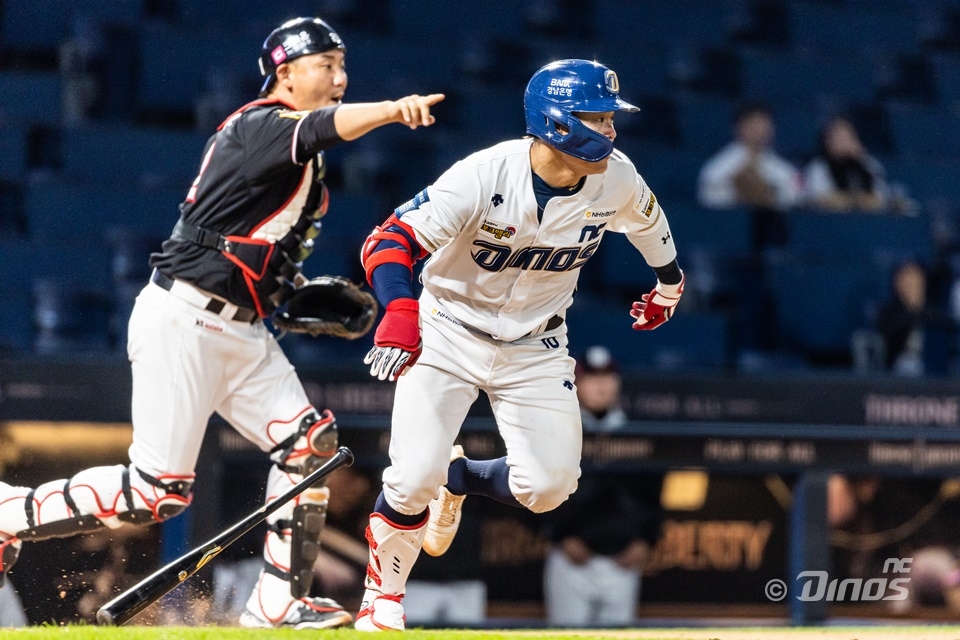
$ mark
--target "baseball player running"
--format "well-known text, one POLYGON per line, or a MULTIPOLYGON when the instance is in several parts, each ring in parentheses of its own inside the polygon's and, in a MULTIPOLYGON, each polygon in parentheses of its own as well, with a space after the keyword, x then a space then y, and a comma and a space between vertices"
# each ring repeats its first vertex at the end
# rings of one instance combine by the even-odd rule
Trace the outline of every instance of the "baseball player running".
MULTIPOLYGON (((431 109, 444 95, 412 96, 376 103, 340 104, 347 85, 344 44, 336 32, 321 19, 303 18, 285 23, 268 35, 261 49, 260 65, 265 81, 259 98, 229 116, 207 143, 198 174, 183 202, 179 221, 160 252, 152 255, 153 277, 137 298, 130 320, 128 350, 133 375, 131 464, 93 468, 32 488, 0 484, 0 555, 4 572, 14 563, 22 541, 69 536, 98 528, 158 522, 179 514, 190 504, 195 465, 209 416, 215 411, 269 455, 274 464, 269 473, 266 499, 280 494, 333 454, 338 446, 334 415, 312 407, 294 370, 262 320, 284 303, 303 280, 299 267, 311 251, 328 203, 323 150, 395 121, 413 128, 433 124, 431 109)), ((323 486, 314 488, 268 519, 263 570, 239 622, 248 627, 324 628, 349 624, 353 617, 332 600, 308 597, 329 491, 323 486)))
POLYGON ((626 234, 656 273, 659 284, 632 307, 633 328, 651 330, 670 318, 683 290, 683 279, 665 214, 629 159, 613 148, 615 112, 639 110, 619 98, 618 76, 606 66, 585 60, 562 60, 543 67, 530 78, 524 97, 527 132, 533 136, 498 144, 459 161, 411 201, 402 206, 368 237, 362 254, 367 276, 386 311, 365 361, 376 378, 397 381, 389 451, 391 464, 383 474, 383 488, 369 521, 369 569, 356 629, 371 631, 404 629, 402 599, 407 578, 422 546, 430 555, 443 555, 454 537, 465 495, 482 495, 539 513, 554 509, 575 490, 580 471, 581 423, 574 382, 574 360, 568 355, 564 312, 571 303, 580 270, 608 231, 626 234), (467 460, 454 440, 479 389, 487 393, 508 453, 503 459, 467 460), (414 262, 430 255, 422 273, 423 290, 418 301, 413 295, 410 270, 414 262))

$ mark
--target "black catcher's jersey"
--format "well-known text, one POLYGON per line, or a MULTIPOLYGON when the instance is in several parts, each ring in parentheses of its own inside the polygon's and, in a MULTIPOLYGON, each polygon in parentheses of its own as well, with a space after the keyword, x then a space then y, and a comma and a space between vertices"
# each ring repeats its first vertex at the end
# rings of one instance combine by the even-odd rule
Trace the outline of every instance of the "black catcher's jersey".
MULTIPOLYGON (((240 236, 274 243, 289 235, 293 226, 305 216, 317 217, 317 209, 325 204, 323 150, 341 141, 334 126, 333 117, 338 105, 311 111, 297 111, 279 100, 258 100, 245 106, 226 119, 206 144, 199 172, 180 208, 181 220, 193 226, 228 236, 240 236)), ((245 308, 257 308, 250 285, 240 268, 217 249, 181 239, 175 232, 150 259, 150 265, 167 275, 187 282, 245 308)), ((276 268, 276 260, 266 266, 276 268)))

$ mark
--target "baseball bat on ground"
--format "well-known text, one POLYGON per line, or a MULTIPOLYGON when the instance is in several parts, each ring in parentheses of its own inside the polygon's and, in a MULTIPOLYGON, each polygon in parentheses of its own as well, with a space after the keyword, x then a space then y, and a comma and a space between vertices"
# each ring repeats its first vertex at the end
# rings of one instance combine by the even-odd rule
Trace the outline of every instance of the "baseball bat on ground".
POLYGON ((346 447, 340 447, 331 459, 285 492, 210 540, 158 570, 101 607, 97 613, 97 622, 101 625, 122 625, 198 571, 222 551, 292 499, 304 492, 338 468, 351 465, 355 455, 346 447))

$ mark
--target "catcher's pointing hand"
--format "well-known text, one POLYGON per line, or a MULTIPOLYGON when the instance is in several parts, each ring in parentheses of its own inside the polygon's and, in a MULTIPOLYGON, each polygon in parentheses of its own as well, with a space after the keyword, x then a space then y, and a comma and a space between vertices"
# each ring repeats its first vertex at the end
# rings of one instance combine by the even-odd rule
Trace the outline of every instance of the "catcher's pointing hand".
POLYGON ((414 94, 394 101, 389 105, 388 112, 391 120, 405 124, 411 129, 415 129, 419 126, 429 126, 435 123, 436 119, 430 112, 430 107, 445 99, 445 94, 432 94, 425 96, 414 94))

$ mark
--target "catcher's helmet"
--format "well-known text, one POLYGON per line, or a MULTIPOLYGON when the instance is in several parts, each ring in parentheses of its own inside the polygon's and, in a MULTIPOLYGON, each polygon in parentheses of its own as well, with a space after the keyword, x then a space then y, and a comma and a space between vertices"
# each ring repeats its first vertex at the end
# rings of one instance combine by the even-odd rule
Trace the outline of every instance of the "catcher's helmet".
POLYGON ((596 162, 608 157, 613 150, 613 142, 608 138, 584 125, 574 114, 579 112, 598 113, 613 111, 637 112, 639 108, 618 98, 619 83, 616 73, 601 63, 577 59, 567 59, 551 63, 538 70, 529 81, 524 96, 524 106, 527 132, 543 140, 560 151, 590 162, 596 162), (565 128, 567 132, 560 132, 558 125, 565 128))
POLYGON ((261 97, 268 91, 275 78, 275 71, 279 65, 305 55, 319 53, 335 49, 345 49, 342 39, 327 23, 318 18, 298 18, 286 22, 270 33, 262 45, 259 63, 261 74, 266 78, 261 91, 261 97))

